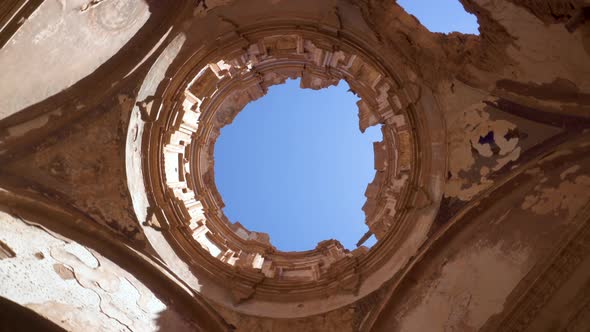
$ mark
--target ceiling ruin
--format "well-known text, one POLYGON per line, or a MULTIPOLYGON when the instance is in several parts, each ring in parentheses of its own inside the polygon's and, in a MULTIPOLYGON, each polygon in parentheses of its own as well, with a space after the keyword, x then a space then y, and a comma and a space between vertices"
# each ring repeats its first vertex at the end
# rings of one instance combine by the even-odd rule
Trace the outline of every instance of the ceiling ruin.
POLYGON ((0 168, 0 329, 27 330, 40 327, 57 330, 204 331, 510 331, 588 330, 590 319, 590 41, 589 2, 585 1, 460 0, 465 9, 477 17, 481 35, 431 33, 393 0, 253 0, 157 1, 145 0, 59 1, 7 0, 0 5, 0 168), (221 128, 230 123, 249 101, 264 97, 269 87, 299 77, 302 88, 321 89, 345 80, 359 99, 359 130, 381 124, 383 141, 375 144, 375 179, 366 187, 365 222, 378 241, 372 248, 344 249, 338 241, 326 239, 307 252, 281 252, 272 246, 267 234, 250 230, 223 215, 223 201, 214 184, 213 149, 221 128))

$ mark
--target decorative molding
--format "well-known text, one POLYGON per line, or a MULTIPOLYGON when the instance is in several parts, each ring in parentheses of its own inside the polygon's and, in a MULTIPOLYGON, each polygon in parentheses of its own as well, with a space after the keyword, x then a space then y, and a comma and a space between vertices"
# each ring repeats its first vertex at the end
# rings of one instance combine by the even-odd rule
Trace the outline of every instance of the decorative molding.
MULTIPOLYGON (((387 237, 396 247, 402 244, 411 222, 407 217, 413 203, 425 208, 433 203, 425 189, 412 191, 411 187, 422 188, 416 176, 418 165, 415 128, 409 115, 407 92, 387 72, 353 48, 340 45, 341 41, 329 35, 292 30, 262 34, 242 33, 239 50, 226 50, 217 56, 211 56, 186 71, 184 82, 177 85, 176 97, 161 98, 179 100, 175 103, 162 105, 161 114, 150 128, 151 136, 159 140, 149 145, 148 155, 158 155, 149 168, 159 172, 148 172, 149 183, 158 184, 150 190, 162 188, 162 193, 152 192, 155 204, 161 208, 165 218, 171 225, 170 231, 174 237, 182 237, 181 244, 200 268, 231 285, 234 303, 240 303, 251 298, 279 301, 283 294, 289 294, 284 300, 297 301, 333 294, 352 294, 357 297, 363 279, 382 266, 381 260, 390 258, 387 254, 371 253, 363 246, 349 252, 336 240, 321 241, 314 250, 299 252, 282 252, 273 247, 267 234, 247 230, 242 224, 230 222, 222 210, 224 203, 215 186, 213 167, 213 147, 222 127, 228 124, 246 104, 265 95, 270 86, 283 83, 290 78, 300 77, 302 88, 320 89, 333 85, 344 79, 361 99, 358 103, 361 131, 370 125, 382 124, 383 142, 375 143, 376 175, 366 192, 367 202, 364 207, 368 227, 380 242, 387 237), (263 282, 257 281, 257 275, 263 276, 263 282)), ((391 250, 390 246, 381 245, 381 250, 391 250)))

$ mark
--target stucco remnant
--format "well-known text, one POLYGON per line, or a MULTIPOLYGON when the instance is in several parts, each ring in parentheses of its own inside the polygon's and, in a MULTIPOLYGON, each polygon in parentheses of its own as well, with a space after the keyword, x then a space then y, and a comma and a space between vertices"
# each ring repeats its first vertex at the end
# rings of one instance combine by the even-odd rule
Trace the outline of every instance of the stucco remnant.
MULTIPOLYGON (((19 219, 0 212, 0 241, 8 243, 14 249, 16 256, 11 260, 0 260, 1 280, 0 295, 34 309, 68 330, 113 331, 149 331, 156 330, 158 315, 167 308, 149 289, 134 277, 103 257, 74 242, 65 242, 38 228, 26 224, 19 219), (34 257, 41 253, 45 259, 40 260, 34 257), (21 278, 11 278, 18 274, 21 278)), ((190 326, 184 326, 185 330, 190 331, 190 326)))
POLYGON ((493 180, 489 179, 490 172, 497 171, 501 169, 510 162, 516 161, 520 155, 519 136, 511 134, 519 129, 514 124, 505 120, 492 120, 489 114, 483 109, 485 104, 478 104, 471 107, 463 112, 459 120, 451 125, 449 141, 449 151, 451 158, 449 164, 449 176, 445 190, 445 195, 449 197, 456 197, 464 201, 470 200, 476 195, 493 184, 493 180))
MULTIPOLYGON (((539 214, 551 214, 558 216, 565 214, 566 218, 563 220, 568 220, 587 202, 590 197, 590 177, 586 174, 578 174, 580 167, 578 164, 567 169, 560 174, 561 183, 553 184, 548 183, 540 184, 535 187, 535 192, 530 195, 526 196, 521 206, 522 209, 527 209, 539 214)), ((542 177, 544 175, 538 174, 542 177)))

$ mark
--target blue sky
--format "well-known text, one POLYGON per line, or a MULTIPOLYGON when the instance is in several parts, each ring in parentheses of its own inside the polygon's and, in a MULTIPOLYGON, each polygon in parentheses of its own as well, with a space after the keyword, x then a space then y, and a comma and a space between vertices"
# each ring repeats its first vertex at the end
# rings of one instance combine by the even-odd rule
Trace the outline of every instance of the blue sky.
MULTIPOLYGON (((215 147, 215 173, 216 183, 226 205, 224 211, 232 222, 238 221, 251 230, 270 233, 272 245, 283 251, 297 251, 313 249, 319 241, 333 238, 339 240, 347 249, 354 249, 356 243, 368 229, 364 222, 364 214, 361 209, 366 199, 364 195, 367 184, 372 181, 375 173, 373 166, 374 159, 372 143, 381 140, 380 126, 370 127, 363 135, 358 128, 357 97, 347 91, 349 86, 342 80, 338 86, 317 91, 299 88, 299 80, 289 80, 286 84, 272 87, 266 96, 247 105, 231 124, 223 128, 215 147)), ((478 34, 475 16, 465 12, 458 0, 400 0, 399 4, 416 17, 431 31, 448 33, 454 31, 478 34)), ((373 237, 367 244, 374 243, 373 237)))
POLYGON ((410 14, 416 16, 425 27, 434 32, 450 33, 455 31, 464 33, 479 34, 477 20, 475 16, 465 11, 459 0, 398 0, 397 3, 405 9, 410 14))
POLYGON ((319 241, 336 238, 347 248, 354 249, 356 243, 368 229, 364 222, 364 215, 361 209, 365 201, 364 193, 367 185, 374 177, 373 141, 381 141, 381 132, 378 126, 370 128, 363 134, 359 131, 358 120, 357 97, 348 91, 347 82, 341 81, 338 86, 317 91, 299 88, 299 80, 289 80, 286 84, 270 87, 268 95, 247 105, 231 124, 223 128, 215 147, 215 171, 216 183, 226 205, 225 212, 231 221, 239 221, 251 230, 262 231, 270 234, 272 244, 281 250, 289 251, 313 249, 319 241))

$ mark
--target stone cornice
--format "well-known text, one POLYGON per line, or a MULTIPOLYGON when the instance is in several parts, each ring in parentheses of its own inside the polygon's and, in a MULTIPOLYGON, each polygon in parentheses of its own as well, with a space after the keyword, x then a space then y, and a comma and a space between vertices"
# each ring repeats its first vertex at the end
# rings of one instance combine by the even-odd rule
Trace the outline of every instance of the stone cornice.
MULTIPOLYGON (((362 118, 367 113, 378 114, 367 125, 386 122, 385 131, 384 155, 376 148, 378 164, 377 171, 386 175, 376 177, 377 194, 387 188, 384 198, 370 196, 367 206, 373 210, 368 220, 369 226, 380 240, 392 225, 390 220, 384 225, 382 221, 395 215, 396 197, 402 197, 408 176, 403 174, 410 170, 411 156, 411 135, 405 134, 407 121, 400 111, 401 103, 396 95, 386 96, 393 84, 383 80, 384 76, 375 71, 359 58, 341 51, 332 52, 318 48, 313 42, 295 34, 269 37, 249 46, 247 52, 230 59, 217 61, 199 70, 195 79, 190 82, 182 108, 170 124, 173 132, 166 135, 168 143, 165 148, 164 163, 168 197, 175 197, 184 203, 184 212, 178 213, 183 217, 191 219, 187 223, 194 237, 202 247, 228 264, 248 269, 261 270, 265 277, 290 284, 289 273, 295 273, 293 281, 318 281, 333 269, 329 266, 345 257, 359 257, 367 249, 358 249, 349 254, 336 241, 320 244, 316 250, 297 253, 281 253, 271 246, 266 235, 249 231, 238 224, 230 224, 221 211, 223 203, 215 187, 212 172, 213 146, 221 127, 230 122, 235 114, 251 100, 261 97, 271 85, 284 82, 287 78, 302 77, 302 86, 317 89, 336 83, 340 79, 347 79, 353 90, 358 91, 362 99, 359 103, 362 118), (196 180, 183 184, 194 176, 196 180), (384 186, 388 181, 394 185, 384 186), (381 222, 376 224, 370 220, 376 220, 381 222), (237 94, 233 91, 246 91, 237 94)), ((344 259, 340 264, 349 261, 346 265, 336 269, 340 271, 357 270, 349 264, 357 264, 355 260, 344 259)), ((357 286, 345 287, 355 292, 357 286)), ((334 277, 342 277, 338 272, 334 277)))
MULTIPOLYGON (((165 226, 195 266, 232 287, 236 304, 251 298, 268 301, 280 301, 288 293, 287 301, 305 301, 332 294, 360 296, 359 290, 364 281, 383 268, 396 250, 404 246, 408 233, 418 226, 411 218, 436 203, 416 172, 418 159, 429 161, 429 146, 419 148, 415 131, 424 126, 415 113, 419 107, 414 90, 407 92, 382 64, 373 65, 374 56, 365 57, 366 50, 360 51, 351 40, 324 34, 300 24, 283 29, 253 28, 250 34, 243 27, 236 39, 224 39, 224 44, 229 46, 211 53, 202 48, 178 70, 183 73, 169 84, 176 87, 165 91, 175 94, 161 98, 165 101, 158 121, 150 125, 150 151, 162 151, 159 157, 153 158, 155 152, 148 152, 150 162, 148 180, 157 191, 152 194, 165 226), (372 250, 360 249, 349 252, 333 241, 321 244, 315 250, 292 253, 279 252, 270 245, 265 234, 248 231, 239 224, 231 224, 222 214, 223 203, 214 185, 212 167, 213 145, 221 127, 227 124, 248 101, 261 97, 271 85, 280 83, 289 78, 302 77, 302 86, 317 89, 336 83, 340 79, 346 79, 351 87, 363 99, 359 102, 361 130, 377 123, 383 124, 384 142, 376 145, 376 178, 367 191, 368 203, 365 207, 369 227, 379 240, 372 250), (233 93, 241 90, 245 92, 239 96, 233 93), (231 51, 232 47, 240 45, 237 51, 231 51), (253 293, 245 289, 257 289, 253 293)), ((426 225, 422 220, 419 227, 426 227, 433 220, 429 217, 426 225)))

